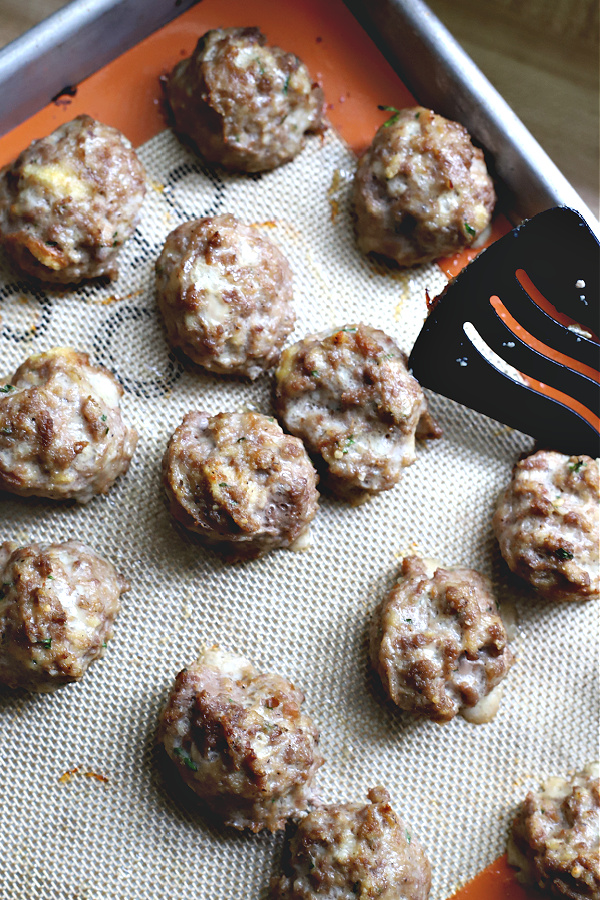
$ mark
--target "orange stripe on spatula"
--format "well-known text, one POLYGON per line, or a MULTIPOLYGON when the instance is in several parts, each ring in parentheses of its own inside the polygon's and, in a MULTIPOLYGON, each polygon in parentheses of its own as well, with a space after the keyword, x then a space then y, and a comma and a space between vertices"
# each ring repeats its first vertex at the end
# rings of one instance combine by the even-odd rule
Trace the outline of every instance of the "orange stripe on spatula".
POLYGON ((471 881, 452 896, 449 900, 541 900, 538 892, 524 887, 515 880, 515 870, 508 865, 506 855, 503 855, 480 873, 471 881))
MULTIPOLYGON (((517 279, 529 296, 536 304, 541 309, 554 320, 565 327, 569 327, 575 325, 580 325, 576 321, 567 315, 558 311, 554 305, 543 295, 535 285, 527 273, 522 269, 517 269, 515 273, 517 279)), ((600 339, 586 327, 585 329, 596 343, 600 343, 600 339)))

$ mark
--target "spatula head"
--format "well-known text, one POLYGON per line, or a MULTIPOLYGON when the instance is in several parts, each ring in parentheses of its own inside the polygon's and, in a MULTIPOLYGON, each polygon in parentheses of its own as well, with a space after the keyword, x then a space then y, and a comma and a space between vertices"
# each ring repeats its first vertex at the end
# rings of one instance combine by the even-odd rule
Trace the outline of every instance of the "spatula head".
POLYGON ((410 356, 409 365, 420 384, 536 438, 542 445, 570 454, 600 455, 600 352, 596 334, 600 330, 599 315, 600 244, 581 216, 572 209, 557 207, 541 213, 516 228, 485 250, 448 285, 425 323, 410 356))

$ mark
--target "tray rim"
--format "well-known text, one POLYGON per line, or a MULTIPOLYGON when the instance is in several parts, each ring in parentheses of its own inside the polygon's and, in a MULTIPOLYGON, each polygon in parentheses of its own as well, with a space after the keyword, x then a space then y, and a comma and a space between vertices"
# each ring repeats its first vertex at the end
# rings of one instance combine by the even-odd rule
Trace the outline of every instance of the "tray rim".
MULTIPOLYGON (((343 0, 346 5, 414 95, 445 116, 460 121, 487 152, 500 182, 501 207, 514 225, 552 206, 567 206, 579 211, 594 233, 600 238, 600 222, 496 89, 423 0, 343 0)), ((0 137, 41 109, 68 85, 75 85, 196 4, 200 0, 145 0, 141 16, 139 0, 75 0, 0 50, 0 137)))

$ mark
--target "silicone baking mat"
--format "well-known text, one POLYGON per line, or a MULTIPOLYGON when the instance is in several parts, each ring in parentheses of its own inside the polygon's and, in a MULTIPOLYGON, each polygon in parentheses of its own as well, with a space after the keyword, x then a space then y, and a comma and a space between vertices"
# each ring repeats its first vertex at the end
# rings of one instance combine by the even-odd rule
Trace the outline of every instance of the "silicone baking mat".
POLYGON ((188 900, 267 900, 269 878, 277 868, 282 836, 239 834, 209 823, 154 749, 157 715, 176 672, 196 657, 202 645, 215 643, 246 655, 261 668, 282 672, 305 691, 307 708, 320 727, 326 764, 318 775, 324 800, 360 799, 377 782, 389 788, 395 806, 419 836, 433 865, 432 900, 443 900, 492 862, 489 874, 466 890, 468 898, 522 897, 501 859, 509 821, 519 799, 547 775, 577 769, 597 754, 597 605, 552 605, 533 596, 506 575, 489 525, 496 496, 529 439, 440 397, 430 396, 431 408, 444 429, 444 439, 418 448, 418 458, 397 487, 355 510, 324 497, 312 530, 312 549, 301 554, 280 551, 252 563, 232 567, 184 540, 173 529, 160 486, 160 463, 169 435, 188 409, 226 410, 249 405, 270 411, 270 377, 251 385, 201 374, 170 355, 155 306, 152 267, 168 231, 189 218, 228 210, 263 229, 283 248, 292 265, 298 321, 291 341, 320 328, 361 320, 385 329, 408 351, 426 315, 426 294, 436 296, 447 280, 441 267, 429 264, 400 274, 363 258, 355 248, 349 209, 349 187, 356 158, 384 117, 376 105, 405 106, 412 98, 340 1, 301 0, 290 7, 272 0, 206 0, 78 87, 77 96, 57 101, 0 141, 0 163, 8 162, 26 144, 83 111, 120 128, 137 144, 150 181, 140 226, 121 254, 119 279, 108 286, 90 285, 69 293, 35 290, 4 264, 0 272, 0 361, 8 376, 28 354, 64 343, 86 351, 117 374, 125 388, 124 411, 141 436, 130 471, 105 495, 83 508, 0 495, 1 539, 51 541, 78 537, 112 559, 132 582, 105 659, 91 668, 82 682, 46 696, 0 692, 0 897, 4 900, 188 900), (476 727, 459 719, 443 727, 413 719, 381 702, 368 674, 366 643, 369 615, 393 581, 403 555, 411 551, 474 567, 491 576, 502 599, 514 601, 520 617, 516 665, 508 676, 501 709, 493 723, 476 727), (220 25, 260 25, 271 41, 299 54, 324 86, 332 127, 323 138, 312 138, 296 161, 264 176, 237 176, 206 168, 165 129, 157 78, 192 50, 200 33, 220 25))

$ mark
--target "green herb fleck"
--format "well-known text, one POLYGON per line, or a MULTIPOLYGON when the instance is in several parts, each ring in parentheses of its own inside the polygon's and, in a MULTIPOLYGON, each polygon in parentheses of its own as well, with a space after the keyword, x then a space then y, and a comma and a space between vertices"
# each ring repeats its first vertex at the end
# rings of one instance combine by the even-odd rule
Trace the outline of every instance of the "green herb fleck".
POLYGON ((102 414, 101 416, 101 420, 102 422, 106 422, 107 420, 107 416, 106 414, 102 414))
POLYGON ((416 112, 414 117, 415 119, 419 119, 420 115, 421 115, 420 111, 418 112, 416 112))
POLYGON ((107 641, 103 641, 102 646, 104 648, 108 647, 107 646, 107 641))
POLYGON ((47 638, 39 641, 34 642, 38 645, 40 645, 47 649, 50 649, 52 644, 52 640, 51 638, 47 638))
POLYGON ((229 486, 226 482, 222 482, 217 486, 222 487, 227 487, 229 486))
POLYGON ((354 436, 355 435, 350 435, 350 436, 347 440, 347 445, 343 451, 342 450, 343 454, 347 454, 349 451, 350 446, 354 444, 356 442, 354 436))
POLYGON ((290 80, 290 74, 288 74, 285 80, 285 82, 283 88, 283 93, 287 95, 288 93, 289 86, 290 80))
POLYGON ((554 556, 561 560, 570 560, 574 558, 574 554, 571 552, 563 548, 558 548, 552 552, 554 556))
POLYGON ((246 441, 246 437, 245 436, 241 436, 241 437, 237 439, 237 443, 246 441))
POLYGON ((174 751, 176 755, 180 758, 186 767, 193 771, 197 771, 198 769, 197 765, 185 751, 181 747, 177 747, 174 751))
POLYGON ((571 472, 578 473, 581 469, 587 465, 586 461, 582 460, 579 460, 573 463, 569 463, 569 468, 571 472))
POLYGON ((311 371, 311 376, 314 377, 318 377, 319 373, 317 369, 311 371))
POLYGON ((14 386, 10 385, 11 384, 7 384, 0 387, 0 393, 8 393, 13 390, 14 390, 14 386))
POLYGON ((409 618, 403 620, 407 623, 411 625, 413 620, 409 618))
POLYGON ((54 576, 50 574, 46 576, 47 580, 54 580, 54 576))
POLYGON ((409 831, 405 829, 405 835, 407 843, 409 843, 410 844, 412 836, 410 832, 409 831))
POLYGON ((357 330, 358 329, 354 326, 350 327, 345 327, 341 330, 344 332, 351 333, 355 333, 357 330))
POLYGON ((8 428, 4 428, 0 430, 0 432, 1 434, 9 436, 13 434, 13 432, 11 428, 10 427, 8 428))
POLYGON ((382 111, 388 111, 394 113, 383 125, 383 127, 389 127, 393 125, 398 121, 400 114, 400 110, 392 106, 378 105, 378 109, 382 111))
POLYGON ((475 236, 476 234, 476 229, 472 227, 469 223, 465 221, 464 224, 465 231, 471 236, 475 236))

